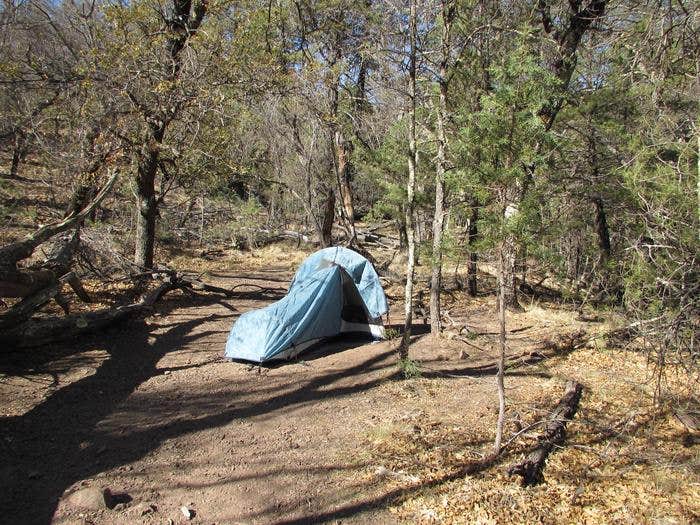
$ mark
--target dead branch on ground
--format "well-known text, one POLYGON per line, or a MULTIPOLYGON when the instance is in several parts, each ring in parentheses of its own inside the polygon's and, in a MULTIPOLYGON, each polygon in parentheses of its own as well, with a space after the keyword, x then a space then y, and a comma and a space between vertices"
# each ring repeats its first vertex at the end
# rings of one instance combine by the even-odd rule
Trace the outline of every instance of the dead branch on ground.
POLYGON ((543 472, 547 458, 556 446, 560 446, 564 442, 567 423, 575 416, 584 387, 579 383, 571 380, 567 382, 564 395, 550 414, 543 433, 538 438, 538 445, 520 462, 511 466, 508 470, 509 476, 518 475, 522 477, 522 485, 526 487, 544 482, 543 472))

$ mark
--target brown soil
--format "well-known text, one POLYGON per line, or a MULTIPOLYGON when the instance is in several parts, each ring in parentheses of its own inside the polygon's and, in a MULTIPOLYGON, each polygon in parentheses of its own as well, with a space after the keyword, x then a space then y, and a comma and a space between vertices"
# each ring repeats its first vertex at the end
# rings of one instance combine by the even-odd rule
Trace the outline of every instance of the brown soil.
MULTIPOLYGON (((281 298, 292 274, 291 267, 267 267, 243 278, 219 272, 209 279, 227 288, 246 283, 263 287, 238 287, 235 299, 173 294, 158 304, 153 316, 126 324, 79 344, 43 349, 38 353, 2 356, 0 451, 1 521, 8 523, 187 523, 180 509, 184 504, 195 512, 192 523, 392 523, 400 520, 433 522, 433 516, 415 502, 452 477, 450 467, 479 457, 489 450, 497 403, 493 378, 480 372, 479 366, 493 361, 495 317, 492 298, 470 301, 468 310, 451 307, 451 316, 468 315, 471 338, 466 342, 444 339, 438 344, 425 335, 425 325, 418 324, 411 356, 422 364, 423 378, 401 382, 395 356, 396 340, 370 344, 360 340, 333 340, 291 362, 266 369, 221 359, 228 331, 239 314, 281 298), (71 507, 66 496, 85 486, 110 488, 118 504, 111 510, 87 511, 71 507)), ((515 330, 509 352, 514 354, 539 345, 554 333, 582 328, 569 313, 530 307, 528 313, 511 316, 509 328, 515 330)), ((509 385, 519 411, 529 402, 552 402, 562 382, 552 373, 531 369, 512 373, 509 385)))
MULTIPOLYGON (((331 341, 303 355, 300 360, 268 369, 224 361, 221 357, 227 334, 238 314, 281 298, 292 274, 288 267, 259 272, 244 279, 218 275, 217 284, 231 287, 245 283, 270 288, 238 287, 240 298, 222 300, 209 296, 192 297, 173 294, 158 305, 153 317, 122 326, 77 347, 47 348, 30 356, 22 355, 7 363, 0 391, 3 399, 2 472, 4 519, 17 523, 69 523, 82 520, 95 523, 161 523, 185 521, 179 507, 190 504, 199 523, 321 522, 352 516, 353 523, 392 521, 382 504, 373 509, 372 501, 382 499, 382 483, 370 487, 361 476, 371 467, 357 446, 369 432, 389 426, 427 409, 440 415, 459 414, 468 398, 471 406, 481 403, 476 389, 434 407, 431 397, 416 404, 414 396, 387 395, 387 390, 399 376, 393 341, 369 344, 362 340, 331 341), (83 486, 108 487, 113 493, 127 494, 131 501, 114 509, 90 513, 71 508, 61 498, 83 486), (140 503, 153 504, 158 510, 140 517, 140 503)), ((420 356, 434 369, 473 367, 475 360, 457 362, 459 349, 446 346, 420 356)), ((423 324, 415 332, 426 333, 423 324)))

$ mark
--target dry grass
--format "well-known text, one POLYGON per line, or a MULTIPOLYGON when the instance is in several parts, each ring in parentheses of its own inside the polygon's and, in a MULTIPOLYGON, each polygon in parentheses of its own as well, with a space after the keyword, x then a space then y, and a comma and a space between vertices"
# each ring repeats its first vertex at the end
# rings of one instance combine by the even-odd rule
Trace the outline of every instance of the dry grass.
POLYGON ((247 271, 255 273, 261 270, 295 270, 307 256, 315 250, 310 246, 297 248, 295 243, 278 243, 248 251, 242 251, 232 248, 224 248, 210 255, 202 256, 203 251, 206 255, 206 250, 199 248, 180 249, 169 252, 165 258, 168 265, 175 269, 190 271, 204 275, 217 272, 232 272, 236 274, 247 271))
MULTIPOLYGON (((517 416, 524 427, 541 419, 562 394, 565 379, 574 378, 586 386, 578 414, 570 425, 565 446, 551 455, 545 470, 545 484, 531 488, 522 488, 516 478, 508 478, 506 471, 536 439, 537 431, 526 433, 514 442, 503 461, 480 474, 440 484, 432 488, 418 488, 490 452, 495 412, 488 412, 476 425, 466 406, 462 426, 452 413, 439 420, 425 421, 418 417, 401 428, 393 428, 379 437, 370 435, 366 441, 374 464, 385 465, 393 472, 405 472, 414 477, 394 477, 391 482, 397 487, 406 487, 411 495, 395 503, 391 510, 402 521, 408 523, 636 523, 691 524, 700 521, 700 449, 685 442, 688 430, 674 417, 671 400, 660 406, 653 403, 653 386, 644 355, 636 352, 604 349, 600 335, 606 326, 587 325, 594 342, 591 346, 541 364, 522 375, 507 378, 510 420, 517 416)), ((579 326, 573 312, 533 306, 527 312, 513 316, 511 323, 534 325, 530 331, 542 337, 579 326)), ((674 404, 694 394, 685 374, 668 375, 667 393, 674 404)), ((456 385, 448 379, 420 379, 411 388, 439 391, 436 403, 456 385)), ((410 395, 406 387, 398 387, 397 395, 410 395)))

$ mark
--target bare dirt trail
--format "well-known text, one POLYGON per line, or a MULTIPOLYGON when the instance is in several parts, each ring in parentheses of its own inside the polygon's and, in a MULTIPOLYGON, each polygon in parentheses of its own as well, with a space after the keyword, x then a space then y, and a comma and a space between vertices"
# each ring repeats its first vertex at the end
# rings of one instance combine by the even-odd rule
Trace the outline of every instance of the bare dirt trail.
MULTIPOLYGON (((302 356, 302 360, 269 369, 226 362, 221 358, 228 331, 238 314, 281 298, 291 274, 287 268, 270 268, 246 279, 218 275, 216 284, 240 291, 238 298, 223 300, 209 296, 168 296, 146 320, 131 322, 80 345, 80 352, 45 363, 37 353, 35 371, 24 378, 8 375, 0 385, 0 394, 6 401, 1 433, 2 455, 0 503, 6 523, 178 523, 187 521, 178 509, 185 504, 195 511, 194 523, 318 523, 322 522, 389 523, 396 521, 383 505, 388 484, 367 477, 377 468, 363 451, 368 436, 410 424, 417 415, 434 415, 464 423, 464 407, 468 402, 474 422, 487 415, 494 393, 491 377, 453 379, 441 396, 431 387, 421 394, 398 386, 393 341, 370 344, 356 340, 334 341, 302 356), (111 510, 81 511, 66 503, 65 496, 84 486, 107 487, 131 500, 111 510), (245 283, 271 288, 241 287, 245 283)), ((480 363, 480 355, 463 361, 447 341, 439 348, 416 348, 427 369, 459 372, 480 363)))

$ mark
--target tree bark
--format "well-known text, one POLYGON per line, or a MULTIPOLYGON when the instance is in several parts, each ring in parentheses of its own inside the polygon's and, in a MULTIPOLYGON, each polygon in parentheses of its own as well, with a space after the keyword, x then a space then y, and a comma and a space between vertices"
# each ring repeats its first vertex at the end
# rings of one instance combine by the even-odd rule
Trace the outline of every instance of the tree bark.
POLYGON ((505 369, 506 341, 506 319, 505 315, 506 305, 506 276, 505 272, 506 268, 506 264, 504 250, 507 240, 504 240, 499 251, 499 296, 498 307, 499 329, 499 349, 498 368, 496 379, 499 403, 499 408, 494 445, 494 454, 500 454, 505 418, 505 409, 506 405, 504 379, 505 369))
POLYGON ((157 209, 157 203, 155 185, 159 157, 158 146, 162 142, 164 131, 164 126, 152 130, 152 140, 139 157, 136 181, 137 215, 136 227, 135 264, 141 268, 148 269, 153 268, 157 209))
POLYGON ((404 212, 404 216, 396 220, 396 226, 399 238, 399 249, 403 250, 407 249, 408 243, 406 230, 405 223, 405 210, 404 212))
POLYGON ((478 292, 477 269, 478 256, 475 248, 475 244, 478 237, 478 228, 477 224, 478 218, 478 207, 473 203, 471 210, 471 214, 468 225, 468 257, 467 272, 468 292, 471 297, 476 297, 478 292))
POLYGON ((610 236, 607 222, 607 218, 603 202, 600 197, 595 197, 593 201, 595 208, 595 222, 599 248, 602 256, 602 261, 607 261, 611 254, 611 247, 610 236))
POLYGON ((515 238, 510 234, 506 234, 501 248, 503 263, 502 275, 503 287, 503 293, 500 294, 499 307, 502 300, 506 309, 515 312, 521 312, 523 309, 518 300, 516 271, 517 253, 517 244, 515 238))
POLYGON ((323 207, 323 214, 319 239, 321 246, 324 247, 332 246, 333 242, 332 229, 334 221, 335 211, 335 194, 332 188, 328 188, 327 195, 323 207))
POLYGON ((334 140, 336 159, 337 178, 342 204, 344 222, 349 235, 348 244, 353 245, 356 240, 356 230, 354 220, 354 211, 353 196, 351 184, 351 165, 350 161, 351 149, 351 144, 345 138, 341 130, 336 129, 334 135, 334 140))
POLYGON ((15 140, 15 145, 13 149, 13 153, 10 170, 9 176, 14 179, 18 176, 19 172, 19 168, 22 161, 26 152, 25 147, 25 143, 26 139, 23 133, 18 133, 15 140))
POLYGON ((413 306, 412 300, 415 265, 414 201, 416 178, 416 169, 418 157, 416 141, 416 27, 416 9, 415 0, 411 0, 410 5, 409 37, 410 43, 409 86, 409 147, 407 193, 407 200, 405 210, 406 231, 408 247, 406 273, 405 300, 404 308, 405 314, 404 330, 402 339, 399 349, 399 358, 408 359, 408 349, 410 344, 413 306))
POLYGON ((518 475, 522 477, 522 485, 526 487, 544 482, 543 470, 547 458, 554 448, 561 445, 565 438, 567 422, 575 416, 582 394, 583 386, 579 383, 571 380, 567 382, 564 395, 550 414, 544 431, 538 439, 539 445, 520 462, 508 468, 508 475, 518 475))

